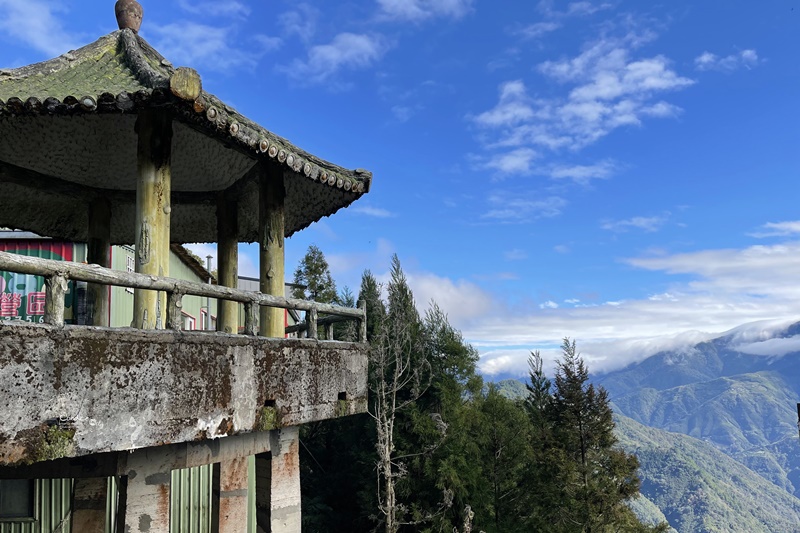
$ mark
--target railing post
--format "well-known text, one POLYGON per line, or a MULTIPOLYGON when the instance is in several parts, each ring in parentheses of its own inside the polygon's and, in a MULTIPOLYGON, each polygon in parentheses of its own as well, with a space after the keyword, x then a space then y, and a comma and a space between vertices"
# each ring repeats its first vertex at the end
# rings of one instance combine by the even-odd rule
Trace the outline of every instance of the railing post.
POLYGON ((168 292, 167 309, 167 329, 178 330, 182 329, 183 324, 182 315, 182 301, 183 293, 176 291, 168 292))
POLYGON ((325 339, 328 340, 334 340, 334 324, 331 322, 325 324, 325 339))
POLYGON ((244 303, 244 311, 245 315, 244 320, 244 335, 257 335, 258 324, 259 306, 255 301, 252 301, 244 303))
POLYGON ((358 338, 359 342, 363 343, 367 343, 367 308, 365 300, 358 300, 358 307, 363 313, 362 317, 359 320, 359 334, 358 338))
POLYGON ((62 274, 57 273, 46 278, 46 294, 44 322, 53 326, 62 327, 64 323, 65 295, 68 289, 68 279, 62 274))
POLYGON ((306 315, 307 337, 317 339, 318 337, 318 328, 317 324, 318 320, 318 312, 316 307, 312 307, 312 308, 306 311, 306 315))

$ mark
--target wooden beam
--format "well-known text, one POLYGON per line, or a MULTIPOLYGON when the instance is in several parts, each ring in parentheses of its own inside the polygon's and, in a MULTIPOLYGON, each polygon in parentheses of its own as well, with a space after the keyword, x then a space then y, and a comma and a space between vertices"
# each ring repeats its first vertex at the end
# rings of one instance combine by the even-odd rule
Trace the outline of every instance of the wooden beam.
MULTIPOLYGON (((266 166, 262 164, 259 182, 259 245, 260 271, 260 292, 275 296, 284 296, 284 260, 285 208, 284 204, 285 194, 283 172, 274 166, 266 166)), ((259 332, 261 336, 281 338, 285 336, 284 311, 280 309, 261 307, 259 332)))
MULTIPOLYGON (((134 204, 136 200, 135 191, 91 187, 69 181, 65 179, 44 174, 5 162, 0 160, 0 183, 8 183, 39 191, 45 191, 82 201, 91 202, 96 199, 104 199, 112 205, 129 204, 134 204)), ((181 191, 173 191, 171 195, 173 203, 185 205, 212 205, 215 201, 215 193, 211 192, 181 191)), ((239 189, 233 189, 239 182, 228 188, 233 191, 239 189)), ((240 181, 247 179, 246 175, 240 181)))
MULTIPOLYGON (((140 112, 136 124, 138 136, 138 175, 136 199, 135 240, 135 272, 157 276, 169 276, 170 215, 171 209, 171 168, 172 118, 165 110, 149 109, 140 112)), ((154 329, 163 327, 166 317, 166 299, 157 293, 135 289, 134 294, 134 317, 132 326, 141 329, 154 329)))
MULTIPOLYGON (((238 283, 238 207, 237 202, 226 199, 223 193, 218 196, 217 211, 217 223, 218 243, 217 247, 218 269, 218 285, 236 288, 238 283)), ((217 331, 238 334, 238 303, 226 300, 219 300, 217 304, 217 331)))
MULTIPOLYGON (((110 204, 106 198, 96 198, 89 204, 89 236, 87 246, 87 263, 94 264, 110 269, 110 252, 111 242, 110 237, 111 213, 110 204)), ((101 284, 91 283, 88 287, 89 308, 92 325, 108 327, 110 319, 110 300, 109 287, 101 284)))

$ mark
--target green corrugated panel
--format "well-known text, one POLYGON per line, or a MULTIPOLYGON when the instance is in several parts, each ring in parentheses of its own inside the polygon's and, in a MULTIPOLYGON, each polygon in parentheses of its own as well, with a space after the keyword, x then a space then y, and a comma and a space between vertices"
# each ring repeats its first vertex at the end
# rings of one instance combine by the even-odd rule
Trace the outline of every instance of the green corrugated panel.
POLYGON ((170 497, 170 532, 175 533, 211 533, 212 496, 213 480, 213 465, 205 465, 197 467, 177 470, 172 470, 170 497))
POLYGON ((118 501, 118 487, 116 477, 108 477, 106 501, 105 522, 105 533, 116 533, 116 521, 118 501))
POLYGON ((70 533, 70 521, 71 499, 73 479, 37 479, 35 483, 36 512, 40 528, 30 530, 44 533, 70 533))
POLYGON ((256 474, 255 455, 248 456, 248 489, 247 493, 248 499, 247 529, 247 533, 256 533, 256 474))

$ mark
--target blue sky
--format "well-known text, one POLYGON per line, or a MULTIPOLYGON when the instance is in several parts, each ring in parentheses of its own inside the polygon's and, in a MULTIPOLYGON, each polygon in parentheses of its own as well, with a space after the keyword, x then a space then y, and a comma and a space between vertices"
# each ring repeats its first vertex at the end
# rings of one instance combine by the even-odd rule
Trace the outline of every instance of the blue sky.
MULTIPOLYGON (((312 242, 325 252, 338 284, 356 290, 365 267, 385 279, 392 253, 398 253, 421 308, 434 298, 481 353, 481 368, 490 377, 523 374, 529 349, 541 348, 549 355, 564 335, 576 338, 593 371, 614 369, 664 348, 758 319, 798 319, 800 308, 800 214, 798 208, 800 165, 800 116, 798 43, 800 7, 798 0, 673 2, 608 1, 360 0, 338 2, 143 0, 145 15, 141 34, 177 66, 192 66, 202 74, 204 87, 264 126, 318 156, 350 168, 367 168, 374 173, 373 190, 357 203, 286 241, 288 274, 312 242)), ((0 67, 12 67, 48 59, 114 30, 113 1, 0 0, 0 67)), ((242 247, 242 274, 254 274, 255 248, 242 247)))

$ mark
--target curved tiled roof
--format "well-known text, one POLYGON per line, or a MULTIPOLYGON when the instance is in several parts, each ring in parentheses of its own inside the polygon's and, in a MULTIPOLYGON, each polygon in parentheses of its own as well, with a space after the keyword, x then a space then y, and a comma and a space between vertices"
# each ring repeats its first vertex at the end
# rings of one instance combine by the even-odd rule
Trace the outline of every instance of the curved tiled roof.
POLYGON ((191 69, 176 68, 131 29, 124 29, 105 35, 93 43, 48 61, 15 69, 0 69, 0 181, 4 188, 0 206, 0 223, 63 238, 85 238, 86 215, 76 209, 75 200, 89 201, 96 196, 109 197, 116 221, 112 223, 112 241, 133 243, 132 222, 136 172, 136 135, 133 129, 137 110, 155 107, 170 109, 174 118, 172 162, 173 220, 173 242, 210 242, 216 240, 214 210, 217 193, 234 190, 240 197, 240 240, 249 241, 257 238, 257 203, 251 197, 254 189, 247 171, 259 160, 283 172, 286 192, 286 236, 353 202, 370 188, 372 176, 368 171, 345 169, 306 152, 255 123, 200 87, 199 75, 191 69), (8 202, 29 203, 31 187, 40 189, 41 200, 52 207, 51 212, 8 220, 8 202))

